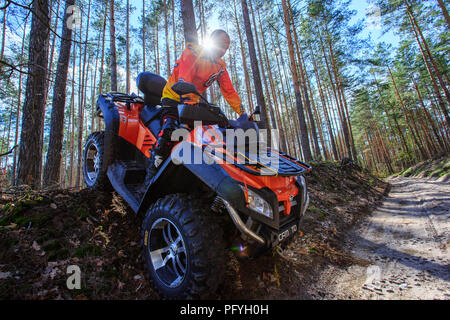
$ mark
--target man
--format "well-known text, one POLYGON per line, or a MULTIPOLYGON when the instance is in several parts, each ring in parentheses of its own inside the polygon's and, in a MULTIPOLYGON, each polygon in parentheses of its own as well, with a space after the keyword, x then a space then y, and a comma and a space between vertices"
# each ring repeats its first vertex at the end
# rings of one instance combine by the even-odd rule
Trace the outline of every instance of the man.
MULTIPOLYGON (((146 178, 147 181, 156 173, 157 169, 168 156, 172 145, 171 136, 173 131, 179 127, 177 106, 180 102, 180 96, 170 88, 177 82, 182 81, 194 84, 201 95, 215 81, 217 81, 224 97, 236 113, 241 115, 243 111, 240 98, 233 86, 226 68, 226 64, 221 58, 224 56, 230 45, 230 39, 227 33, 222 30, 215 30, 210 36, 210 40, 207 46, 202 47, 192 43, 188 43, 180 59, 175 63, 175 67, 163 91, 161 103, 163 107, 162 122, 162 128, 159 134, 156 147, 153 149, 149 171, 146 178)), ((191 100, 182 103, 195 104, 199 103, 199 97, 194 94, 184 96, 191 100)))

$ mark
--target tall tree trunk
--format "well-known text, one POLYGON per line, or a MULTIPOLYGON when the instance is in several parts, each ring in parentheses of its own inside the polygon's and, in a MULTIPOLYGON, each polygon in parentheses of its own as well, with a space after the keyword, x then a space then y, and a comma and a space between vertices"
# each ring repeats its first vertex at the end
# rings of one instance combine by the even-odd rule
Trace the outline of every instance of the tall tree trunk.
POLYGON ((402 98, 399 91, 392 73, 390 68, 388 65, 388 69, 396 94, 398 98, 404 114, 405 120, 410 130, 411 135, 415 143, 418 148, 423 159, 423 161, 426 157, 426 155, 423 149, 423 148, 419 142, 418 138, 417 138, 414 130, 411 125, 411 124, 415 125, 415 122, 410 120, 410 119, 402 98))
POLYGON ((95 112, 96 110, 95 103, 96 89, 97 91, 96 83, 97 77, 98 63, 100 51, 101 39, 101 35, 98 35, 98 39, 95 62, 94 75, 91 86, 91 122, 90 131, 93 132, 95 131, 95 112))
MULTIPOLYGON (((75 119, 75 75, 76 63, 76 56, 77 46, 74 45, 72 67, 72 90, 71 95, 70 112, 69 117, 70 115, 70 125, 69 129, 70 137, 69 145, 70 149, 69 176, 69 186, 72 187, 73 185, 73 178, 74 156, 74 141, 75 123, 74 125, 75 119)), ((80 34, 81 32, 81 26, 80 28, 80 34)), ((73 36, 76 38, 76 35, 73 36)), ((81 54, 81 49, 80 52, 81 54)))
POLYGON ((447 150, 436 127, 426 107, 422 98, 422 96, 418 87, 417 83, 413 80, 413 85, 416 92, 418 96, 420 104, 429 123, 435 136, 438 143, 443 151, 447 150))
MULTIPOLYGON (((410 155, 410 151, 406 142, 406 140, 402 130, 401 130, 398 122, 396 117, 392 116, 398 134, 401 140, 403 147, 404 151, 409 155, 410 155)), ((377 90, 378 93, 380 97, 382 103, 387 117, 390 118, 390 116, 388 112, 388 107, 387 109, 386 104, 381 92, 379 85, 374 73, 372 73, 373 75, 377 90)))
POLYGON ((175 14, 175 5, 174 0, 171 1, 172 7, 172 20, 173 42, 174 58, 175 62, 177 59, 177 46, 176 31, 175 14))
MULTIPOLYGON (((272 46, 274 50, 276 50, 275 48, 279 48, 280 58, 279 60, 277 51, 275 51, 275 55, 277 67, 277 73, 279 77, 279 81, 281 85, 281 94, 279 90, 280 102, 281 107, 284 105, 284 111, 285 115, 282 117, 285 121, 285 126, 288 132, 287 136, 289 137, 288 145, 289 153, 297 156, 296 152, 296 148, 297 142, 294 142, 296 138, 295 135, 296 130, 292 120, 295 118, 291 115, 289 101, 287 97, 288 89, 290 86, 283 81, 283 74, 288 82, 284 60, 283 53, 280 46, 279 39, 277 38, 277 45, 276 47, 272 31, 270 33, 272 46), (280 59, 281 61, 282 68, 280 67, 280 59), (284 97, 282 102, 281 97, 284 97), (283 73, 281 72, 283 68, 283 73)), ((283 109, 281 112, 283 113, 283 109)))
POLYGON ((143 72, 147 71, 146 70, 146 29, 146 25, 145 6, 145 0, 142 0, 142 46, 143 64, 143 72))
POLYGON ((50 136, 44 171, 44 178, 43 182, 45 187, 59 184, 60 178, 60 172, 62 152, 62 146, 64 130, 65 103, 66 101, 66 87, 72 40, 72 29, 69 28, 67 21, 72 14, 68 12, 68 8, 75 3, 75 0, 66 0, 65 12, 62 37, 58 61, 54 88, 53 92, 52 111, 50 130, 50 136))
MULTIPOLYGON (((55 33, 53 36, 50 52, 49 65, 48 69, 49 71, 49 80, 53 79, 52 70, 53 72, 53 64, 55 47, 57 35, 55 33)), ((53 30, 58 30, 59 14, 60 7, 61 1, 58 1, 56 12, 56 16, 55 23, 53 27, 53 30)), ((52 14, 53 13, 50 13, 50 17, 52 14)), ((48 86, 48 90, 49 88, 51 86, 48 86)))
POLYGON ((241 0, 242 11, 248 46, 251 64, 253 79, 257 101, 260 106, 262 110, 261 116, 261 120, 259 124, 260 128, 268 129, 268 135, 267 140, 270 144, 271 139, 270 136, 270 126, 268 121, 267 108, 265 102, 264 96, 258 64, 253 36, 250 21, 249 13, 247 4, 247 0, 241 0))
POLYGON ((236 0, 233 0, 234 10, 234 15, 236 27, 240 43, 240 49, 242 60, 242 64, 244 73, 244 77, 246 86, 247 99, 248 103, 248 107, 252 113, 253 110, 253 102, 251 90, 250 79, 247 64, 247 60, 245 50, 245 46, 243 41, 241 32, 240 27, 240 23, 238 17, 236 5, 236 0))
POLYGON ((450 127, 450 118, 445 104, 442 97, 434 76, 437 76, 439 82, 446 96, 448 104, 450 101, 450 94, 443 80, 439 69, 430 51, 427 43, 423 36, 422 32, 415 19, 411 11, 411 8, 407 1, 405 0, 406 8, 407 13, 417 42, 421 51, 427 70, 432 81, 433 87, 440 106, 445 117, 448 126, 450 127), (428 63, 427 55, 431 62, 434 72, 433 72, 429 62, 428 63))
MULTIPOLYGON (((274 103, 274 107, 276 115, 277 127, 280 131, 281 141, 281 145, 280 147, 282 151, 287 152, 288 148, 286 139, 285 128, 282 123, 282 118, 280 114, 281 95, 277 94, 277 89, 275 85, 271 66, 267 48, 266 40, 264 36, 261 36, 262 40, 264 56, 264 60, 266 64, 265 67, 267 69, 269 76, 269 80, 270 88, 274 103)), ((258 9, 257 11, 260 31, 261 35, 264 35, 262 23, 260 14, 258 9)))
POLYGON ((156 43, 155 50, 155 55, 157 70, 157 74, 159 74, 161 73, 160 66, 161 60, 160 62, 159 45, 159 24, 157 19, 156 23, 155 34, 156 43))
POLYGON ((313 115, 311 109, 311 103, 308 92, 307 88, 301 56, 301 49, 292 13, 290 2, 291 1, 287 0, 288 14, 289 22, 292 26, 294 39, 293 40, 296 45, 296 51, 298 63, 297 64, 299 68, 298 72, 300 76, 301 88, 303 95, 307 114, 309 118, 310 128, 311 137, 313 142, 313 149, 316 156, 320 155, 320 150, 317 133, 316 126, 313 115))
POLYGON ((106 30, 107 21, 108 15, 108 4, 106 4, 105 8, 105 12, 103 28, 102 35, 102 53, 100 67, 100 71, 99 88, 101 94, 103 90, 103 78, 104 68, 105 50, 106 30))
MULTIPOLYGON (((269 129, 270 128, 277 129, 277 125, 274 114, 273 109, 273 105, 270 97, 270 93, 266 75, 264 70, 268 70, 264 66, 264 61, 261 48, 260 46, 258 33, 258 29, 256 24, 255 15, 252 5, 252 0, 249 0, 250 11, 251 13, 255 36, 256 44, 258 55, 259 65, 261 69, 261 75, 263 79, 264 89, 266 93, 268 103, 267 105, 266 116, 269 129), (269 116, 271 120, 271 124, 269 120, 269 116)), ((264 98, 264 93, 263 96, 264 98)))
POLYGON ((86 97, 87 77, 86 65, 87 57, 87 45, 89 38, 89 28, 90 20, 91 4, 91 0, 89 0, 88 7, 86 29, 86 33, 85 42, 86 44, 84 48, 83 59, 81 83, 81 96, 79 101, 78 118, 78 148, 77 155, 78 153, 76 172, 76 187, 79 187, 81 183, 82 175, 81 171, 82 167, 83 135, 85 115, 85 101, 86 97))
MULTIPOLYGON (((18 100, 17 105, 16 118, 15 139, 14 146, 17 146, 18 142, 19 134, 19 125, 21 112, 22 82, 22 72, 19 72, 18 93, 18 97, 17 95, 18 100)), ((24 23, 24 30, 22 38, 20 64, 19 70, 22 70, 22 64, 24 59, 24 55, 25 41, 27 33, 26 30, 27 30, 28 16, 24 23)), ((13 170, 12 174, 13 184, 16 185, 17 160, 17 148, 14 149, 13 164, 13 170)))
POLYGON ((334 53, 333 47, 331 41, 331 36, 326 25, 325 26, 325 30, 328 38, 327 40, 328 46, 330 53, 330 58, 335 81, 335 89, 337 92, 339 103, 340 108, 338 109, 340 113, 342 123, 342 127, 346 146, 348 150, 350 158, 357 161, 357 156, 353 141, 350 122, 347 105, 340 78, 336 59, 334 53))
POLYGON ((327 109, 327 107, 323 91, 319 73, 313 52, 311 44, 309 44, 309 48, 311 53, 311 57, 315 75, 319 92, 320 98, 321 98, 323 113, 324 113, 327 126, 330 137, 330 142, 332 149, 334 160, 339 160, 338 155, 332 128, 327 109))
POLYGON ((116 50, 116 46, 115 23, 115 0, 111 0, 109 1, 110 7, 110 47, 111 55, 110 59, 111 59, 110 65, 111 69, 111 91, 117 91, 117 67, 116 50))
POLYGON ((198 42, 198 37, 196 28, 194 8, 193 5, 192 0, 181 0, 181 9, 184 31, 185 42, 199 43, 198 42))
POLYGON ((167 70, 167 78, 169 78, 171 74, 171 61, 170 57, 169 32, 168 18, 169 12, 168 8, 169 2, 169 0, 165 0, 164 3, 164 13, 165 27, 166 47, 167 70))
POLYGON ((131 73, 130 66, 130 45, 129 28, 130 30, 129 21, 129 0, 127 0, 126 3, 126 93, 129 94, 130 92, 130 83, 131 79, 130 74, 131 73))
POLYGON ((35 0, 32 5, 33 12, 31 29, 30 33, 28 75, 26 89, 26 94, 23 110, 21 140, 19 152, 18 179, 18 184, 26 184, 39 189, 41 182, 42 161, 43 145, 43 139, 41 134, 43 130, 44 122, 47 86, 48 67, 49 31, 48 26, 50 25, 49 12, 49 4, 48 0, 35 0))
MULTIPOLYGON (((6 24, 8 8, 5 8, 3 13, 2 30, 2 42, 0 52, 0 61, 3 61, 4 57, 4 53, 6 36, 6 24)), ((0 75, 2 75, 3 71, 2 73, 3 64, 0 63, 0 75)), ((8 2, 9 1, 5 0, 5 5, 8 3, 8 2)))
POLYGON ((443 16, 444 16, 447 23, 449 30, 450 28, 450 17, 447 9, 445 4, 443 0, 437 0, 438 4, 441 9, 443 16))

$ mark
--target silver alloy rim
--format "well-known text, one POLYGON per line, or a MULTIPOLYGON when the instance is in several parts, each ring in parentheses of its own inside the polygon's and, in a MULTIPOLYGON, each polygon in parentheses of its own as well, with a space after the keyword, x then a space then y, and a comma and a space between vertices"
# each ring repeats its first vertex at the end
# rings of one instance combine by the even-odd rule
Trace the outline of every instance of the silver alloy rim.
POLYGON ((181 234, 177 226, 167 219, 163 218, 158 218, 153 224, 150 230, 147 246, 155 273, 159 280, 165 285, 170 288, 175 288, 181 285, 181 284, 185 278, 187 266, 187 259, 185 243, 181 234))
POLYGON ((86 172, 88 180, 91 182, 95 181, 99 173, 100 167, 100 155, 97 148, 95 144, 91 144, 87 152, 86 161, 86 172))

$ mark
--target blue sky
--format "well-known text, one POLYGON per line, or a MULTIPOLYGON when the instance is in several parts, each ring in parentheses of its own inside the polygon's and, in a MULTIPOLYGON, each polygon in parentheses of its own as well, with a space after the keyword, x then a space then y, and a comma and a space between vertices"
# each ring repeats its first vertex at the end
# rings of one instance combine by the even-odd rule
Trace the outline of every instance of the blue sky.
MULTIPOLYGON (((395 35, 393 31, 390 31, 383 35, 381 27, 376 25, 376 18, 371 20, 369 17, 369 22, 372 21, 374 22, 364 29, 361 36, 365 37, 370 35, 372 39, 375 43, 382 42, 386 42, 391 44, 397 47, 399 41, 399 37, 395 35)), ((357 15, 355 16, 353 21, 356 22, 357 20, 366 19, 367 21, 366 12, 371 6, 368 2, 368 0, 353 0, 351 4, 350 8, 357 11, 357 15)), ((136 8, 136 9, 131 19, 130 23, 137 27, 139 26, 138 17, 142 16, 142 1, 132 1, 131 5, 136 8)), ((209 21, 208 20, 210 29, 214 29, 218 23, 216 17, 215 17, 209 21)))
POLYGON ((392 44, 395 48, 397 46, 400 40, 398 36, 391 30, 383 35, 382 28, 378 23, 382 22, 375 16, 372 18, 366 16, 366 13, 374 10, 372 9, 376 9, 373 5, 369 4, 367 0, 353 0, 351 4, 350 8, 357 11, 357 15, 354 17, 353 22, 365 18, 368 24, 362 32, 361 36, 364 37, 370 36, 375 43, 384 42, 392 44))

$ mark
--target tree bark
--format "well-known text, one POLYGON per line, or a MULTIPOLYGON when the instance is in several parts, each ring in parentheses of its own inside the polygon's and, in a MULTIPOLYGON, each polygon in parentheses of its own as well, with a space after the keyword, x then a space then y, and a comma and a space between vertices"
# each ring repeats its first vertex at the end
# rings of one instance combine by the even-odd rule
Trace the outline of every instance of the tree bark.
MULTIPOLYGON (((17 105, 16 118, 15 139, 14 146, 18 145, 19 131, 19 125, 21 112, 22 82, 22 72, 19 72, 18 93, 17 99, 18 99, 17 105)), ((24 30, 22 39, 21 52, 20 61, 20 65, 22 65, 24 58, 25 39, 27 34, 26 30, 27 28, 28 18, 25 19, 24 26, 24 30)), ((17 148, 14 149, 13 164, 13 169, 12 174, 13 184, 16 185, 17 160, 17 148)), ((20 71, 22 68, 20 66, 20 71)))
POLYGON ((72 14, 68 12, 68 8, 75 3, 75 0, 66 0, 65 12, 62 37, 58 61, 53 93, 52 110, 49 145, 46 158, 46 162, 44 170, 44 187, 48 187, 54 185, 58 185, 60 181, 60 171, 62 152, 62 145, 64 130, 65 102, 66 102, 66 87, 72 40, 72 30, 68 26, 67 21, 72 14))
MULTIPOLYGON (((256 44, 258 55, 259 66, 261 67, 261 75, 263 79, 264 89, 266 93, 267 101, 267 105, 266 116, 269 129, 270 128, 277 129, 277 125, 275 117, 273 110, 273 105, 270 97, 270 93, 268 84, 267 79, 268 78, 265 73, 265 70, 267 70, 264 65, 264 61, 258 35, 258 29, 256 23, 254 10, 252 6, 252 0, 249 0, 249 3, 254 29, 256 44), (270 117, 271 123, 269 120, 270 117)), ((263 96, 264 98, 264 93, 263 96)))
POLYGON ((181 0, 181 10, 184 29, 184 35, 186 44, 187 42, 198 43, 198 37, 196 27, 194 9, 192 0, 181 0))
POLYGON ((236 4, 236 0, 233 0, 234 10, 234 15, 236 27, 240 43, 240 49, 242 60, 242 64, 244 73, 244 77, 246 86, 246 90, 248 107, 251 112, 253 111, 253 102, 251 90, 250 79, 248 71, 246 53, 245 54, 245 49, 240 28, 240 25, 237 12, 236 4))
POLYGON ((130 45, 129 28, 130 30, 129 23, 129 0, 127 0, 126 3, 126 93, 129 94, 130 92, 130 78, 131 80, 130 73, 131 73, 130 66, 130 45))
POLYGON ((44 123, 47 86, 48 67, 49 31, 48 27, 50 23, 49 14, 49 4, 48 0, 35 0, 32 5, 33 12, 31 29, 30 33, 28 75, 26 88, 25 101, 23 109, 21 139, 18 162, 18 184, 26 184, 38 189, 41 184, 43 141, 42 134, 44 123))
POLYGON ((169 2, 169 0, 165 0, 164 3, 164 11, 165 27, 166 47, 167 70, 167 78, 169 78, 171 74, 171 61, 170 57, 169 32, 168 18, 169 12, 168 8, 169 2))
POLYGON ((437 0, 439 7, 440 7, 444 17, 447 23, 449 30, 450 28, 450 17, 447 9, 445 4, 443 0, 437 0))
MULTIPOLYGON (((83 183, 81 182, 82 176, 81 170, 82 168, 83 134, 85 115, 84 117, 85 109, 85 101, 86 97, 87 77, 86 67, 87 53, 87 45, 85 45, 83 57, 82 74, 80 83, 81 87, 81 94, 79 102, 78 115, 78 148, 77 155, 78 153, 76 173, 77 171, 76 180, 76 187, 78 187, 83 183)), ((87 43, 89 38, 89 28, 90 20, 91 4, 91 0, 89 0, 88 7, 86 28, 86 32, 85 43, 87 43)), ((80 52, 81 55, 81 49, 80 52)))
POLYGON ((447 150, 436 127, 426 107, 422 98, 422 96, 418 87, 417 83, 413 80, 413 85, 416 92, 418 96, 420 104, 431 127, 434 134, 438 143, 443 151, 447 150))
POLYGON ((437 76, 439 83, 443 90, 447 99, 447 102, 450 103, 450 94, 443 80, 439 69, 430 51, 427 43, 411 11, 411 8, 407 1, 405 1, 407 13, 417 42, 421 51, 425 64, 433 85, 434 90, 439 102, 439 106, 440 106, 444 115, 448 126, 450 127, 450 118, 445 104, 441 95, 434 76, 435 75, 437 76), (431 62, 431 64, 434 70, 434 75, 428 60, 427 55, 431 62), (423 44, 419 41, 422 40, 423 44))
POLYGON ((249 13, 247 4, 247 0, 241 0, 242 11, 248 46, 251 64, 253 79, 257 101, 258 105, 260 105, 262 110, 261 116, 261 120, 259 123, 259 127, 263 129, 268 129, 268 135, 267 140, 270 144, 271 139, 270 136, 270 126, 268 121, 267 108, 265 102, 260 73, 257 60, 255 46, 251 27, 249 13))
POLYGON ((402 98, 399 91, 392 73, 390 68, 388 65, 388 70, 397 96, 398 98, 404 114, 405 120, 410 130, 411 135, 417 147, 418 147, 423 160, 426 158, 426 155, 414 132, 415 132, 411 125, 411 122, 414 126, 416 122, 410 120, 405 106, 402 98))
POLYGON ((287 0, 289 22, 292 26, 294 38, 294 42, 296 45, 296 49, 299 71, 300 78, 299 79, 301 82, 301 88, 305 102, 306 109, 309 119, 310 127, 310 131, 313 143, 313 149, 316 156, 320 155, 320 149, 318 141, 316 126, 311 108, 311 103, 308 92, 305 78, 304 74, 304 70, 301 57, 301 52, 300 43, 298 39, 297 31, 295 26, 291 8, 290 2, 291 1, 287 0))
POLYGON ((146 34, 145 30, 146 26, 145 7, 145 0, 142 0, 142 7, 143 5, 142 12, 142 46, 143 64, 143 72, 147 71, 146 70, 146 38, 146 34))
POLYGON ((175 14, 175 5, 174 0, 171 1, 172 7, 172 22, 173 40, 174 59, 176 62, 177 56, 177 46, 176 31, 175 14))
POLYGON ((111 59, 110 65, 111 69, 111 91, 117 91, 117 69, 116 50, 116 46, 115 23, 115 0, 110 0, 109 5, 110 3, 110 47, 111 55, 110 59, 111 59))
MULTIPOLYGON (((5 8, 3 13, 2 32, 2 42, 0 52, 0 61, 3 61, 4 55, 5 44, 6 34, 6 24, 8 8, 5 8)), ((0 64, 0 75, 2 75, 2 72, 3 64, 0 64)), ((7 0, 5 0, 5 5, 7 4, 7 0)))

